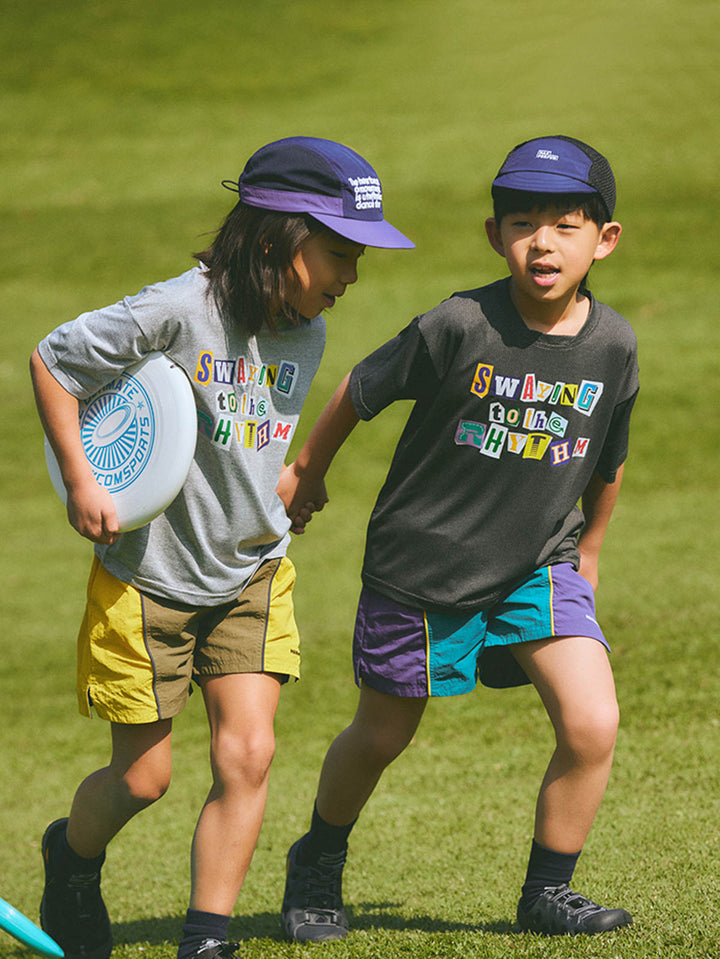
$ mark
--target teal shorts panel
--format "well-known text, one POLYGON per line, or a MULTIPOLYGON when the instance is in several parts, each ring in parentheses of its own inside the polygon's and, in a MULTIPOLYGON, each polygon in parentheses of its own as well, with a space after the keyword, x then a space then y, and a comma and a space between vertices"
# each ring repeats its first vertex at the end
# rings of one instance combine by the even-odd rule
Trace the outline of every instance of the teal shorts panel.
POLYGON ((478 682, 491 687, 506 687, 527 684, 529 680, 512 653, 512 645, 560 636, 582 636, 597 640, 608 646, 596 618, 592 587, 569 563, 539 569, 516 585, 504 598, 489 609, 469 614, 448 614, 412 609, 365 587, 361 596, 354 638, 355 679, 390 695, 411 696, 448 696, 470 692, 478 682))

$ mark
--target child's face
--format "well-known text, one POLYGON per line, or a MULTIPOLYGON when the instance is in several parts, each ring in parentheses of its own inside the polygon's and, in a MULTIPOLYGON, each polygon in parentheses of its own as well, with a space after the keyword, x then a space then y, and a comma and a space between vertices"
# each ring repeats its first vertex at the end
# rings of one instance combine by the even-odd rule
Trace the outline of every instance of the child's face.
POLYGON ((573 298, 592 263, 607 256, 614 249, 621 231, 620 223, 607 223, 600 227, 593 220, 586 220, 580 211, 560 213, 552 208, 542 211, 536 208, 531 211, 504 215, 499 225, 491 218, 485 223, 488 237, 493 248, 506 259, 511 274, 514 292, 527 305, 546 303, 573 298))
POLYGON ((332 307, 338 297, 343 295, 347 286, 356 282, 358 278, 357 264, 365 249, 362 245, 349 241, 330 231, 324 231, 319 234, 313 235, 303 242, 293 261, 293 266, 300 280, 301 288, 299 302, 292 304, 304 318, 313 318, 324 310, 332 307))

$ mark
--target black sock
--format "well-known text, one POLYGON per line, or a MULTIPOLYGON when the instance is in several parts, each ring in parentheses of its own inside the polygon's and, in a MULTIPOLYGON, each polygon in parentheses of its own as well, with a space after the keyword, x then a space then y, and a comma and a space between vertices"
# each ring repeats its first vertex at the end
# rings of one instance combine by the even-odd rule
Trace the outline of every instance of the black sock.
POLYGON ((81 856, 72 849, 67 841, 66 830, 58 831, 52 846, 53 861, 61 872, 67 876, 76 875, 88 875, 99 871, 105 859, 105 851, 98 857, 89 859, 81 856))
POLYGON ((183 930, 183 937, 178 948, 177 959, 188 959, 202 942, 208 939, 214 939, 222 942, 227 939, 227 932, 230 920, 229 916, 188 909, 183 930))
POLYGON ((302 839, 298 853, 298 859, 302 864, 316 859, 323 853, 336 855, 346 850, 350 833, 356 823, 357 819, 348 825, 336 826, 326 822, 319 814, 315 804, 313 812, 310 830, 302 839))
POLYGON ((570 883, 580 852, 573 854, 560 853, 543 847, 533 840, 525 882, 522 888, 522 904, 525 909, 530 908, 546 887, 555 887, 566 883, 570 883))

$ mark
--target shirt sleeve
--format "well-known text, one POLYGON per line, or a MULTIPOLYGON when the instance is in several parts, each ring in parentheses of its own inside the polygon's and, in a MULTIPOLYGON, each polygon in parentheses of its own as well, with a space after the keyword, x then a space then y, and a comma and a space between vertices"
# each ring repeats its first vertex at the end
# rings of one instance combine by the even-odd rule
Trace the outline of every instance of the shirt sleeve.
POLYGON ((629 445, 629 438, 630 418, 637 395, 637 390, 630 398, 618 404, 614 409, 610 424, 602 450, 596 466, 597 471, 605 482, 610 483, 614 482, 618 468, 626 461, 629 445))
POLYGON ((134 319, 126 299, 105 308, 85 313, 55 329, 38 346, 39 352, 49 371, 68 392, 80 399, 84 399, 92 395, 154 349, 134 319))
POLYGON ((370 420, 394 401, 405 399, 417 400, 426 393, 437 389, 438 379, 429 354, 428 348, 419 326, 418 317, 402 331, 355 366, 351 372, 350 381, 350 395, 356 412, 361 419, 370 420))

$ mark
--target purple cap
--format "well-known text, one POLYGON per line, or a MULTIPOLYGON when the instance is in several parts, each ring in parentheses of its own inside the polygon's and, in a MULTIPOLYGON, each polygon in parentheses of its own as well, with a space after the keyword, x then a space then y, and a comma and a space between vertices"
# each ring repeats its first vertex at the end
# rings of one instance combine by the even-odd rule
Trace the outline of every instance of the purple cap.
POLYGON ((333 141, 309 137, 291 137, 269 143, 251 156, 237 182, 224 180, 223 185, 237 192, 241 201, 250 206, 288 213, 306 213, 345 238, 362 245, 385 248, 413 248, 415 244, 383 218, 381 183, 373 167, 361 156, 349 148, 333 141))
POLYGON ((615 180, 609 163, 603 155, 582 141, 569 137, 558 135, 532 139, 518 145, 509 153, 493 182, 492 186, 528 192, 556 194, 579 193, 597 193, 606 206, 609 217, 613 215, 616 197, 615 180))

